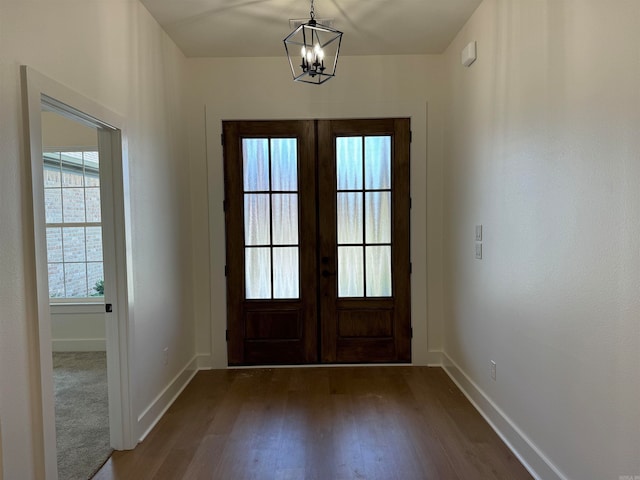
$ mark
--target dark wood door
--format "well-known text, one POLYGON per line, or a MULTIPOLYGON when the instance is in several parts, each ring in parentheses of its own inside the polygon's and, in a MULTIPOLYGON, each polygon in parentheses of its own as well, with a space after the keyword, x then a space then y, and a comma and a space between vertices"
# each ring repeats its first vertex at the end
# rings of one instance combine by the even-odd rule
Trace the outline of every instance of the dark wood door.
POLYGON ((359 362, 402 362, 411 360, 409 232, 409 119, 384 119, 376 120, 224 122, 225 193, 227 268, 228 357, 230 365, 359 362))
POLYGON ((409 119, 383 119, 379 120, 335 120, 318 122, 319 153, 319 228, 321 357, 323 362, 394 362, 411 360, 409 223, 410 198, 409 193, 409 158, 410 128, 409 119))
POLYGON ((228 357, 230 365, 251 364, 292 364, 317 362, 317 285, 316 260, 315 126, 313 121, 288 121, 266 122, 223 122, 225 169, 225 216, 226 220, 228 357))

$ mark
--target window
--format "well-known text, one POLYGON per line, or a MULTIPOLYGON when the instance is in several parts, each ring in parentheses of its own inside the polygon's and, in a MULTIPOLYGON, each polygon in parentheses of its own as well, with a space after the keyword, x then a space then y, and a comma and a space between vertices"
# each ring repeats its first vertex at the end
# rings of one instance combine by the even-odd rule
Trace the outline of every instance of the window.
POLYGON ((246 299, 274 299, 299 298, 298 196, 297 174, 297 142, 295 138, 244 138, 242 142, 243 150, 244 219, 246 299))
POLYGON ((101 300, 104 294, 100 197, 99 162, 98 152, 94 149, 82 151, 63 151, 45 152, 43 157, 46 234, 48 264, 49 296, 52 299, 74 300, 89 299, 101 300))
POLYGON ((391 259, 392 255, 391 228, 392 223, 391 212, 391 135, 383 136, 353 136, 336 138, 337 212, 338 274, 338 297, 390 297, 392 293, 391 259))

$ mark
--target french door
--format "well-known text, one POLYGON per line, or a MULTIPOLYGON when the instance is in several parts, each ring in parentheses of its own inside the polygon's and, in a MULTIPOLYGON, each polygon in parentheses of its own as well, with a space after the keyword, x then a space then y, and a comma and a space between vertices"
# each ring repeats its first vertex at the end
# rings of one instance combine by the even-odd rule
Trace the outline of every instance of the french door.
POLYGON ((269 364, 391 362, 409 362, 411 357, 409 226, 409 157, 410 119, 367 119, 359 120, 242 121, 223 122, 224 137, 228 356, 230 365, 269 364))

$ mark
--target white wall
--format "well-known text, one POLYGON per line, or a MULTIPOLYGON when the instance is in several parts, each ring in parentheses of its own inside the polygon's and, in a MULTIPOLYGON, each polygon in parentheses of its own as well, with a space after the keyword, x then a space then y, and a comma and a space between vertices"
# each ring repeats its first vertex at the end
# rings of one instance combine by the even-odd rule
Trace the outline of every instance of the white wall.
POLYGON ((450 90, 445 140, 444 234, 445 256, 445 352, 461 371, 553 465, 541 478, 616 479, 623 475, 640 475, 640 166, 640 2, 633 0, 543 0, 531 1, 485 0, 445 53, 450 90), (468 70, 460 65, 460 51, 470 40, 478 40, 478 60, 468 70), (474 224, 484 224, 483 260, 474 259, 474 224), (490 379, 489 360, 497 361, 497 381, 490 379))
POLYGON ((190 59, 188 64, 191 93, 189 100, 194 238, 194 255, 198 341, 197 347, 205 363, 221 369, 227 365, 225 334, 226 325, 225 242, 222 203, 224 195, 222 149, 220 142, 221 120, 244 119, 303 119, 312 118, 410 117, 414 140, 411 147, 412 243, 412 317, 414 332, 413 363, 424 364, 434 359, 430 351, 439 350, 441 343, 441 218, 443 82, 442 56, 344 57, 340 59, 337 77, 320 87, 293 82, 285 55, 275 58, 190 59), (206 137, 204 114, 206 107, 206 137))
POLYGON ((60 352, 71 351, 106 351, 106 332, 104 304, 95 305, 71 304, 69 305, 51 305, 51 322, 52 350, 60 352))
POLYGON ((159 396, 193 358, 195 334, 191 304, 190 225, 189 211, 187 145, 182 112, 183 75, 185 59, 138 1, 121 0, 25 2, 1 0, 0 5, 0 207, 0 402, 4 477, 12 479, 43 478, 38 404, 39 390, 36 328, 33 323, 35 304, 29 197, 24 155, 19 65, 26 64, 123 116, 126 120, 131 199, 134 323, 131 333, 135 353, 133 363, 133 411, 140 416, 138 434, 148 427, 154 413, 160 411, 165 397, 159 396), (168 366, 163 363, 163 350, 169 348, 168 366))

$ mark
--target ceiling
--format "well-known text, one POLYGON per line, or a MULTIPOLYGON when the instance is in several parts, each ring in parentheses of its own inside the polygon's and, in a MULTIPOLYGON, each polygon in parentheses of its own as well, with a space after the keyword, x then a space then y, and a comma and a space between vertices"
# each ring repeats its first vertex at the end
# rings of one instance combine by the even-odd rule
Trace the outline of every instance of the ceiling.
MULTIPOLYGON (((289 19, 309 19, 310 0, 141 0, 146 7, 187 57, 251 57, 278 56, 284 53, 283 40, 292 29, 289 24, 289 19)), ((482 0, 315 0, 316 20, 333 19, 333 27, 344 32, 341 55, 441 54, 482 0)))

